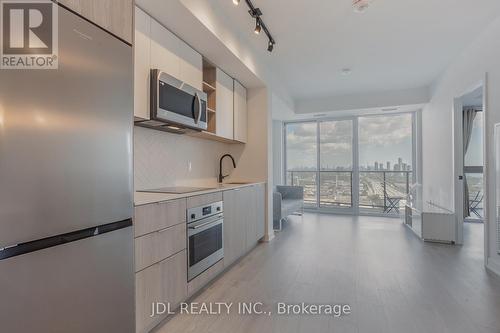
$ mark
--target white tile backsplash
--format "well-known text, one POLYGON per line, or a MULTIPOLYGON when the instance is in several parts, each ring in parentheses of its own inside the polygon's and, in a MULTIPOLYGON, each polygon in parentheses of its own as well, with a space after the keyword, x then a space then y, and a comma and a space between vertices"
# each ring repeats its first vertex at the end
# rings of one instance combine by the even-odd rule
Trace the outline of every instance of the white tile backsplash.
POLYGON ((178 135, 134 126, 134 186, 136 190, 155 188, 166 186, 210 186, 216 183, 219 168, 218 163, 220 156, 229 151, 229 144, 191 137, 186 135, 178 135), (191 170, 188 169, 191 162, 191 170))

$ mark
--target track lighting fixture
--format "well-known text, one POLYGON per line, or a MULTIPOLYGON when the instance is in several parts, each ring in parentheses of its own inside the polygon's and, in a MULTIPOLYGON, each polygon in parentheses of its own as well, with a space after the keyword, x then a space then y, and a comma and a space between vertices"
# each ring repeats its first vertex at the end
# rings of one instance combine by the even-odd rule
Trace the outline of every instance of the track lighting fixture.
MULTIPOLYGON (((254 7, 254 6, 251 0, 245 0, 246 3, 249 8, 248 12, 252 18, 256 19, 256 25, 254 31, 255 34, 259 34, 263 30, 269 40, 267 51, 272 52, 275 44, 276 44, 272 36, 261 17, 263 15, 262 11, 258 8, 254 7)), ((234 5, 238 5, 240 1, 240 0, 233 0, 234 5)))
POLYGON ((256 20, 256 25, 254 31, 255 34, 260 34, 261 30, 261 27, 260 20, 258 17, 256 20))

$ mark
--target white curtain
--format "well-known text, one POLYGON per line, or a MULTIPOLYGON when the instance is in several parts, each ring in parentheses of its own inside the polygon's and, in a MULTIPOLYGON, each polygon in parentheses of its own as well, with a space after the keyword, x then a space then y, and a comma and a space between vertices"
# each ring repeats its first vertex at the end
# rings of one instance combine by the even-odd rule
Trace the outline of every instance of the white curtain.
MULTIPOLYGON (((463 152, 464 160, 465 162, 465 158, 471 139, 472 131, 473 127, 473 123, 477 113, 477 110, 473 108, 465 108, 463 111, 463 152)), ((464 169, 464 193, 463 212, 464 218, 470 216, 470 209, 469 200, 470 202, 469 193, 467 179, 464 169)))

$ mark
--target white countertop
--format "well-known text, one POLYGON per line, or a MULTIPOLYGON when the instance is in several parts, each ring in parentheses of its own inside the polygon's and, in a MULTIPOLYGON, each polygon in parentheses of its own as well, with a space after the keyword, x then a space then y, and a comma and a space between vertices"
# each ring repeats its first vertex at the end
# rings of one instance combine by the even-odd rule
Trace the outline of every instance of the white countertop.
POLYGON ((134 192, 134 205, 137 206, 167 201, 184 198, 200 195, 223 191, 228 190, 250 186, 258 184, 265 184, 265 182, 255 182, 251 183, 245 183, 237 184, 233 183, 221 184, 217 184, 214 188, 201 191, 178 194, 168 193, 161 193, 139 192, 134 192))

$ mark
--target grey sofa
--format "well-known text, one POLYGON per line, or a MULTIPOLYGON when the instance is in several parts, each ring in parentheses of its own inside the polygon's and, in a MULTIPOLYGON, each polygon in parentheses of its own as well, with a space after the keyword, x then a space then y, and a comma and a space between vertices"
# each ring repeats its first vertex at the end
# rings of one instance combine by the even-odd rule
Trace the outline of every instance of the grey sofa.
POLYGON ((273 226, 275 230, 282 230, 282 223, 286 218, 288 216, 298 212, 303 213, 303 204, 304 192, 303 187, 299 186, 283 186, 279 185, 281 186, 276 186, 273 195, 273 226))

